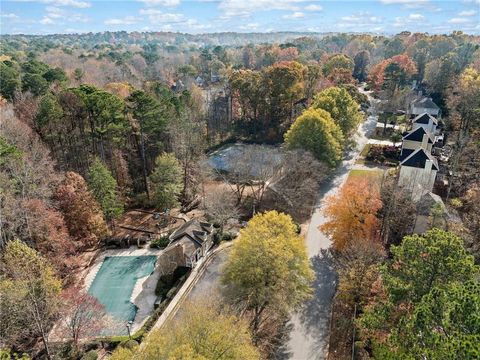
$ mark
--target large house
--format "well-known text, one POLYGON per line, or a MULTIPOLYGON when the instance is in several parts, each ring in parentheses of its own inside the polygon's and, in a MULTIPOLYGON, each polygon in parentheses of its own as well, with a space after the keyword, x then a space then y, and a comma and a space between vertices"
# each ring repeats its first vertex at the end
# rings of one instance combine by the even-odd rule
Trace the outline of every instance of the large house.
POLYGON ((400 157, 400 160, 404 160, 415 151, 422 148, 426 150, 430 154, 432 150, 434 143, 434 139, 430 133, 426 131, 423 127, 418 127, 403 137, 402 141, 402 145, 400 157))
POLYGON ((398 186, 411 193, 413 201, 418 201, 424 194, 432 191, 439 168, 436 158, 431 155, 430 152, 423 148, 419 148, 412 153, 401 162, 398 182, 398 186))
POLYGON ((431 134, 435 134, 438 124, 438 120, 434 117, 428 113, 424 113, 419 115, 412 120, 412 130, 416 130, 421 127, 423 129, 431 134))
POLYGON ((420 200, 422 196, 432 191, 434 186, 439 166, 437 160, 432 154, 432 149, 441 136, 436 136, 438 124, 437 116, 439 115, 440 111, 439 107, 433 102, 431 98, 424 98, 412 101, 409 112, 416 116, 412 121, 412 129, 408 134, 403 137, 400 159, 400 169, 398 181, 398 185, 411 193, 412 200, 416 202, 420 200))
POLYGON ((424 97, 424 98, 419 99, 412 102, 410 106, 410 113, 415 116, 422 115, 420 114, 426 113, 433 116, 438 117, 440 113, 440 108, 433 102, 431 98, 424 97))
POLYGON ((205 256, 212 246, 213 244, 213 227, 211 224, 194 219, 187 222, 173 232, 170 236, 170 244, 179 244, 183 247, 184 261, 183 267, 184 266, 193 268, 200 259, 205 256))

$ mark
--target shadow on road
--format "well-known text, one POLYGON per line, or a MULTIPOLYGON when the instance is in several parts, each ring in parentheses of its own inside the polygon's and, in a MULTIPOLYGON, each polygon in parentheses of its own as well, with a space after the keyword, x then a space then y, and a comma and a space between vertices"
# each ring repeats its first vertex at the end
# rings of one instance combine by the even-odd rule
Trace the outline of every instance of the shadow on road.
MULTIPOLYGON (((328 344, 328 339, 332 300, 337 284, 337 276, 334 267, 331 255, 328 249, 323 249, 320 254, 311 258, 312 266, 315 272, 316 278, 312 286, 314 290, 312 299, 304 304, 304 305, 297 313, 301 327, 303 328, 314 341, 308 348, 309 355, 308 359, 324 359, 325 354, 328 344)), ((288 336, 291 332, 293 324, 288 322, 284 331, 286 333, 283 342, 284 346, 280 347, 275 357, 276 360, 282 360, 291 359, 292 355, 287 346, 289 342, 288 336)))

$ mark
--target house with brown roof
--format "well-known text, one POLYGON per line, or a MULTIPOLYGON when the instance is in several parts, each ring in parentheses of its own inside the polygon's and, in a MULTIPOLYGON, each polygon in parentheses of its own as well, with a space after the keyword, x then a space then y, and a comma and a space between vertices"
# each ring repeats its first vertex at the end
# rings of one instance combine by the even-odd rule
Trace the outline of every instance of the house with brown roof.
POLYGON ((184 266, 193 268, 200 259, 206 255, 213 245, 213 228, 212 224, 194 219, 187 222, 173 232, 169 237, 170 241, 169 246, 173 244, 176 245, 181 245, 183 249, 184 259, 184 266))

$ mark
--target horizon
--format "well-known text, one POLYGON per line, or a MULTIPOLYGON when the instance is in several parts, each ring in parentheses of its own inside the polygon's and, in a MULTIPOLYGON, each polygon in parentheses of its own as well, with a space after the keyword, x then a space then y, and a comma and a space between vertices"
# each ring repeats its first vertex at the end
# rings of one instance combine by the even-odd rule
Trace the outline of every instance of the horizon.
POLYGON ((68 0, 8 0, 2 2, 0 12, 0 35, 50 35, 81 34, 109 32, 175 33, 196 35, 225 33, 268 34, 287 32, 320 34, 329 33, 366 33, 378 35, 392 35, 407 31, 414 33, 448 34, 458 30, 471 35, 480 35, 479 0, 447 1, 415 0, 336 1, 272 0, 260 0, 253 2, 247 2, 240 0, 197 0, 193 1, 171 0, 130 0, 126 1, 68 0))

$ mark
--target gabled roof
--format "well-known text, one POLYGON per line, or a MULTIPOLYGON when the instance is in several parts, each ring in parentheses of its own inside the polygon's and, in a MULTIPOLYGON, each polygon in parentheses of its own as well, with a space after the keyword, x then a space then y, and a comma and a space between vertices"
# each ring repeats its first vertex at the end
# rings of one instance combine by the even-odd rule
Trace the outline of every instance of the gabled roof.
POLYGON ((405 159, 416 150, 414 149, 410 149, 402 148, 400 156, 400 161, 403 161, 405 159))
POLYGON ((423 136, 426 134, 428 137, 428 141, 429 145, 434 143, 432 138, 431 137, 431 136, 423 127, 419 127, 419 128, 413 131, 412 131, 403 137, 403 140, 408 140, 412 141, 421 142, 423 141, 423 136))
POLYGON ((402 161, 400 165, 403 166, 419 168, 425 168, 425 164, 427 160, 433 161, 432 162, 432 168, 433 170, 437 170, 439 169, 438 164, 436 158, 435 158, 429 154, 422 148, 415 150, 412 154, 411 154, 404 160, 402 161))
POLYGON ((200 247, 207 239, 209 234, 211 234, 213 230, 213 226, 208 223, 199 221, 194 219, 187 222, 180 227, 175 230, 170 236, 170 242, 181 240, 179 239, 187 238, 194 242, 200 247))
POLYGON ((425 97, 425 98, 420 99, 413 102, 413 106, 421 107, 426 108, 439 110, 439 107, 433 102, 431 98, 429 98, 425 97))
POLYGON ((430 119, 435 125, 438 125, 438 120, 434 117, 427 113, 424 113, 419 115, 413 119, 413 123, 424 124, 428 124, 430 123, 430 119))

